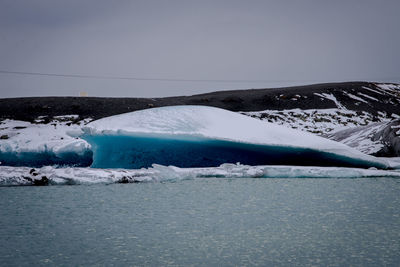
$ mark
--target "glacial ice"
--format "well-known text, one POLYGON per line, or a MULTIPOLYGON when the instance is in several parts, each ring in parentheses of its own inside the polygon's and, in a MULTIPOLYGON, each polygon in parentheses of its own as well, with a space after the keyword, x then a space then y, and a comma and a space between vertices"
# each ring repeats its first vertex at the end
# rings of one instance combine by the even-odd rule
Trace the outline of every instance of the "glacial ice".
POLYGON ((197 168, 180 168, 172 166, 165 166, 154 164, 151 168, 135 169, 107 169, 85 168, 56 168, 49 166, 36 169, 25 167, 18 167, 0 166, 0 186, 35 185, 43 185, 42 181, 45 179, 47 185, 74 185, 83 184, 87 185, 96 184, 129 183, 144 182, 159 182, 188 180, 202 178, 336 178, 375 178, 379 177, 396 178, 400 178, 400 172, 374 169, 347 168, 341 167, 319 167, 297 166, 252 166, 237 164, 223 164, 217 167, 197 168))
POLYGON ((179 167, 207 167, 218 166, 224 163, 234 163, 238 162, 249 165, 289 165, 367 167, 390 168, 390 163, 386 160, 366 155, 343 144, 304 132, 265 122, 236 113, 214 107, 198 106, 172 106, 148 109, 104 118, 90 123, 82 128, 83 132, 81 137, 91 145, 93 153, 93 168, 121 168, 136 169, 153 166, 151 164, 172 165, 179 167))
POLYGON ((15 120, 5 120, 1 121, 0 134, 2 137, 0 140, 0 164, 10 166, 24 166, 39 167, 47 165, 88 166, 92 163, 92 152, 89 144, 76 136, 72 137, 72 133, 76 132, 80 132, 80 125, 88 121, 83 120, 76 124, 71 124, 68 118, 74 119, 73 115, 68 116, 59 116, 54 120, 47 124, 33 123, 15 120))

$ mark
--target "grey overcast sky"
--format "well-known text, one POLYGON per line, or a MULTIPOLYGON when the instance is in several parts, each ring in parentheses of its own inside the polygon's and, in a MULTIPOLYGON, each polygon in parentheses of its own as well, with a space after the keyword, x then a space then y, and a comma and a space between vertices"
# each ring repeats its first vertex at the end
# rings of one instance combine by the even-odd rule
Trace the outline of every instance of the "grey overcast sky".
POLYGON ((253 88, 262 88, 323 82, 361 80, 373 81, 400 82, 400 0, 394 0, 307 0, 223 1, 213 0, 183 1, 64 0, 0 0, 0 71, 7 71, 159 79, 172 79, 172 81, 153 80, 105 79, 23 75, 0 73, 0 97, 39 96, 77 96, 81 91, 88 92, 89 96, 114 96, 147 97, 195 94, 219 90, 253 88), (192 80, 209 80, 205 81, 177 81, 173 79, 192 80))

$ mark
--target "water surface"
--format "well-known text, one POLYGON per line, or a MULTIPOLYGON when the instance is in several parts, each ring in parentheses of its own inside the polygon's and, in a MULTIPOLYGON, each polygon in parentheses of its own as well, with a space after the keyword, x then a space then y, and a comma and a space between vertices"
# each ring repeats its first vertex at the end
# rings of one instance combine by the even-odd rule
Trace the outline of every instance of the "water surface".
POLYGON ((77 266, 97 265, 198 266, 266 265, 273 266, 302 266, 306 265, 327 266, 397 266, 400 261, 400 180, 390 178, 342 179, 225 179, 206 178, 174 182, 158 183, 32 187, 0 187, 0 263, 5 266, 60 265, 77 266))

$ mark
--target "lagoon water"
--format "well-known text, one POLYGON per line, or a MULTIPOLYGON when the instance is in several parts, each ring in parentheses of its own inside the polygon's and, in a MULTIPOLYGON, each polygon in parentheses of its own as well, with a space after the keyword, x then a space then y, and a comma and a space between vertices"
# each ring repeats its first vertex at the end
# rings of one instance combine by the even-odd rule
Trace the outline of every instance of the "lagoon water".
POLYGON ((254 265, 273 266, 398 266, 400 259, 400 180, 391 178, 337 179, 253 179, 199 178, 185 181, 154 183, 33 187, 0 187, 0 265, 7 266, 98 265, 105 266, 250 266, 254 265))

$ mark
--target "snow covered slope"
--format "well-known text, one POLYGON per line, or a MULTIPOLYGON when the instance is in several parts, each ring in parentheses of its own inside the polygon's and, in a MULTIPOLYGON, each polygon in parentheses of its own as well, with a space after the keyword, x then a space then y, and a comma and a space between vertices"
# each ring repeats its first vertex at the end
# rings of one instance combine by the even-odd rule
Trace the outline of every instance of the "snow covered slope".
POLYGON ((268 122, 293 128, 324 136, 334 131, 341 129, 346 129, 354 127, 371 125, 380 122, 387 123, 399 117, 398 115, 394 114, 389 115, 383 112, 381 112, 374 114, 364 111, 364 112, 334 108, 332 109, 311 109, 303 110, 299 109, 283 110, 268 110, 252 112, 239 112, 242 114, 268 122))
POLYGON ((385 160, 366 155, 343 144, 304 132, 265 122, 236 113, 214 107, 198 106, 173 106, 143 110, 104 118, 90 123, 82 128, 84 132, 82 138, 88 141, 92 146, 94 156, 93 167, 132 168, 148 167, 154 163, 184 167, 193 167, 216 166, 222 163, 232 163, 239 162, 252 165, 274 164, 312 165, 355 166, 388 168, 389 164, 385 160))
POLYGON ((353 127, 344 129, 340 129, 329 133, 325 136, 332 140, 339 141, 367 154, 373 154, 378 156, 382 156, 400 157, 400 119, 387 122, 381 122, 370 124, 366 126, 353 127))
MULTIPOLYGON (((384 136, 377 134, 393 121, 400 118, 400 85, 396 84, 372 83, 359 86, 350 86, 346 88, 333 88, 329 90, 313 92, 313 100, 309 106, 321 105, 325 101, 336 108, 300 109, 289 109, 269 110, 246 112, 241 112, 242 114, 270 122, 313 133, 348 145, 364 153, 369 154, 383 156, 400 156, 400 151, 398 143, 400 143, 400 134, 390 133, 392 134, 382 133, 384 136), (317 101, 321 104, 315 104, 317 101)), ((282 102, 285 106, 289 106, 288 101, 297 102, 298 106, 302 106, 301 102, 309 100, 311 96, 302 94, 297 97, 289 97, 281 94, 282 102)))

